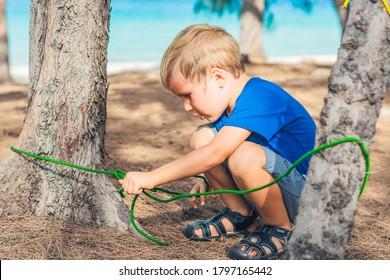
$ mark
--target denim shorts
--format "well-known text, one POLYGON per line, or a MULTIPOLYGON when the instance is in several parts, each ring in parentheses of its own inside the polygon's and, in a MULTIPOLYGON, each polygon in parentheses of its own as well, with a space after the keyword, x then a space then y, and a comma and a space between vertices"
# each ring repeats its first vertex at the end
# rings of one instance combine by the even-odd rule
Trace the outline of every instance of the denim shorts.
MULTIPOLYGON (((295 167, 288 175, 278 181, 277 183, 280 187, 283 199, 290 220, 293 224, 297 215, 299 199, 305 182, 305 175, 302 175, 295 167)), ((262 147, 265 153, 266 158, 266 162, 265 169, 274 179, 287 171, 291 167, 292 163, 280 155, 273 151, 263 146, 262 147)), ((215 126, 211 123, 207 123, 199 127, 206 126, 212 129, 215 136, 217 133, 215 126)), ((223 165, 230 176, 231 174, 226 160, 223 165)))

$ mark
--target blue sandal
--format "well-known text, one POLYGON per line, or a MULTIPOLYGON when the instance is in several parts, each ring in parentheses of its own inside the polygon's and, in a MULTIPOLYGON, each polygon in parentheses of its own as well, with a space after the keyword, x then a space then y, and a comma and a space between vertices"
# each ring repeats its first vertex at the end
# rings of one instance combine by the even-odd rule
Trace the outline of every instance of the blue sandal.
POLYGON ((278 250, 277 246, 272 239, 273 236, 278 239, 283 246, 284 246, 286 242, 291 236, 293 232, 275 226, 265 225, 260 231, 256 231, 251 233, 245 238, 241 240, 231 247, 229 251, 229 255, 232 259, 243 260, 259 260, 274 259, 279 257, 285 253, 285 249, 278 250), (256 255, 252 256, 251 253, 255 250, 256 255), (267 254, 265 248, 269 249, 270 253, 267 254))
POLYGON ((256 211, 252 209, 252 210, 249 216, 244 216, 237 212, 232 211, 228 208, 224 208, 220 213, 206 220, 204 220, 187 224, 183 230, 184 235, 191 240, 198 241, 210 241, 213 239, 219 239, 222 237, 243 237, 249 234, 246 230, 256 219, 258 215, 256 211), (228 232, 222 222, 222 218, 227 218, 233 226, 234 230, 232 232, 228 232), (210 229, 210 225, 214 226, 218 233, 216 235, 212 235, 210 229), (202 236, 197 236, 195 232, 198 228, 202 230, 202 236))

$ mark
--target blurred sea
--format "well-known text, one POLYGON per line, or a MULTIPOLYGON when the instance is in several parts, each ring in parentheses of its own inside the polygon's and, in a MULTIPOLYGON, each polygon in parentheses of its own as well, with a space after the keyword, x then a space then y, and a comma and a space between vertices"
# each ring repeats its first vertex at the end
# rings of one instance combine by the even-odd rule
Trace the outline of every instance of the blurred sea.
MULTIPOLYGON (((149 70, 157 67, 164 51, 178 32, 190 24, 197 23, 207 23, 222 26, 239 41, 240 24, 238 14, 226 12, 221 16, 208 12, 194 13, 194 0, 111 0, 112 12, 111 10, 110 37, 108 51, 108 59, 111 66, 111 70, 115 72, 127 67, 143 70, 149 70)), ((274 23, 270 29, 265 29, 263 35, 263 45, 266 56, 273 58, 310 56, 325 57, 335 57, 339 46, 341 33, 336 11, 332 5, 333 0, 316 0, 310 14, 292 6, 291 1, 279 0, 270 9, 274 16, 274 23)), ((29 18, 30 0, 6 0, 6 13, 8 28, 11 74, 20 76, 22 71, 27 71, 29 40, 29 18)))

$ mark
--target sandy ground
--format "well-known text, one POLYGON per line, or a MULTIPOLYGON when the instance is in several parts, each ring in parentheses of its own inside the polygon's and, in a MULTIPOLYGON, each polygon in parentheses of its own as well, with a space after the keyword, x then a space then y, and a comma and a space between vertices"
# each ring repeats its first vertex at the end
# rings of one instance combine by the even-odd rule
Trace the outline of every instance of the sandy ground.
MULTIPOLYGON (((228 259, 226 251, 236 240, 209 243, 187 241, 181 234, 182 227, 190 221, 207 218, 217 212, 221 205, 220 201, 208 200, 205 206, 195 210, 189 206, 186 200, 179 200, 166 204, 155 202, 143 196, 138 201, 135 214, 140 224, 153 236, 170 244, 170 247, 161 247, 145 239, 140 240, 111 228, 98 228, 93 225, 79 224, 72 224, 56 220, 31 216, 12 216, 0 218, 0 259, 228 259)), ((144 73, 129 72, 109 76, 109 82, 107 131, 106 140, 106 147, 108 155, 106 170, 118 169, 126 171, 150 170, 178 157, 189 151, 190 137, 195 128, 201 121, 184 112, 180 100, 163 90, 157 73, 144 73)), ((377 133, 371 149, 372 171, 365 191, 358 205, 358 211, 353 232, 348 249, 347 259, 390 259, 390 191, 389 187, 390 175, 387 169, 390 164, 390 131, 387 126, 390 122, 390 101, 388 96, 384 101, 377 127, 377 133)), ((327 82, 331 67, 310 63, 289 65, 265 64, 248 67, 248 73, 272 80, 282 86, 304 105, 317 123, 324 97, 327 93, 327 82)), ((21 130, 26 107, 27 85, 6 84, 0 86, 0 161, 9 151, 9 147, 15 143, 21 130)), ((191 186, 191 179, 169 184, 163 187, 182 192, 188 191, 191 186)), ((126 197, 125 202, 130 205, 131 197, 126 197)))

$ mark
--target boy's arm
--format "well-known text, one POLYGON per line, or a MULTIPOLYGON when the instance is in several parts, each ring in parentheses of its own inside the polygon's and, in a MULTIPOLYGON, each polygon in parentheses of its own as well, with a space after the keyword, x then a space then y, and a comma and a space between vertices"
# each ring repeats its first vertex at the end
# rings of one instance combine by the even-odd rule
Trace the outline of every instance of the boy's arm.
POLYGON ((167 164, 151 172, 153 179, 156 183, 158 185, 192 176, 204 172, 221 163, 227 158, 247 139, 251 132, 245 129, 229 126, 224 126, 210 143, 195 150, 174 161, 167 164))
POLYGON ((224 126, 210 143, 197 149, 192 151, 176 160, 162 166, 154 171, 148 172, 131 172, 127 173, 126 178, 120 181, 125 191, 131 194, 138 194, 142 192, 142 189, 151 189, 158 185, 174 181, 196 175, 208 170, 221 163, 233 153, 249 136, 251 132, 245 129, 229 126, 224 126))

